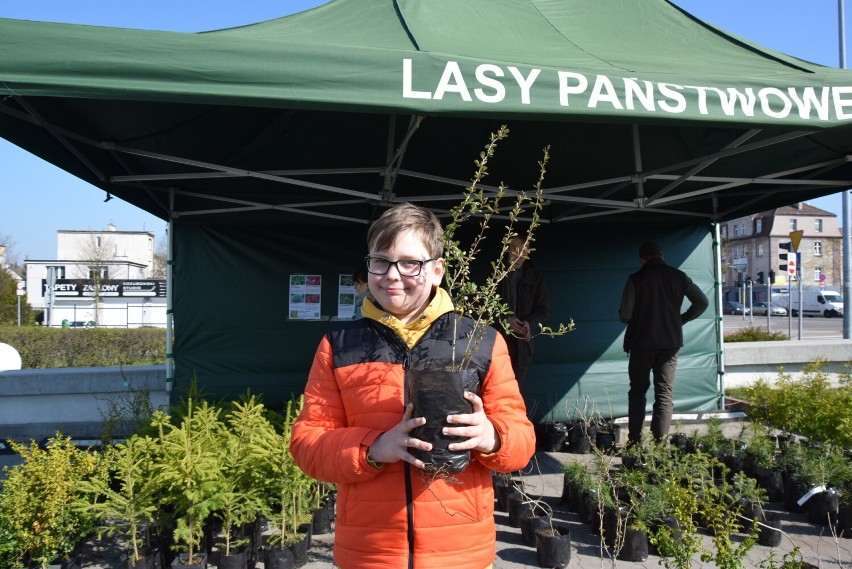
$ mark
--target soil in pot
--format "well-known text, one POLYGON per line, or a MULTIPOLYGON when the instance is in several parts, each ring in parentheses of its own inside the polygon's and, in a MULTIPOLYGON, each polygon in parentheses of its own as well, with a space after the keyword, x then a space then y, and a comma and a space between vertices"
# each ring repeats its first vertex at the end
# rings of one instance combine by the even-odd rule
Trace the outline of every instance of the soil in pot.
POLYGON ((521 531, 524 541, 528 546, 535 547, 536 543, 536 532, 543 530, 549 530, 552 526, 552 518, 549 514, 545 514, 540 512, 534 512, 531 510, 528 515, 522 515, 520 522, 521 531))
POLYGON ((550 568, 557 568, 562 569, 567 567, 571 558, 571 549, 570 528, 558 525, 550 529, 539 530, 535 533, 536 539, 536 543, 537 563, 539 567, 550 568))
POLYGON ((470 451, 450 451, 447 445, 463 440, 459 437, 453 437, 442 434, 443 428, 449 426, 446 420, 447 415, 470 413, 473 408, 463 395, 466 390, 479 393, 478 375, 473 368, 459 371, 439 368, 409 370, 411 400, 414 404, 416 417, 426 417, 426 424, 413 430, 411 435, 417 438, 432 443, 433 447, 430 451, 414 450, 413 454, 425 463, 427 475, 444 477, 463 471, 470 462, 470 451))

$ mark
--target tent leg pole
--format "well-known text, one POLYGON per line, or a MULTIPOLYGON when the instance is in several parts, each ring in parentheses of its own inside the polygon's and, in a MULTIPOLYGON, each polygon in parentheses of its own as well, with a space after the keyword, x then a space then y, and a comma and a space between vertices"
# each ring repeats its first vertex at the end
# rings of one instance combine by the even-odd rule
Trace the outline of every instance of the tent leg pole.
POLYGON ((724 380, 725 370, 723 345, 724 334, 723 323, 723 319, 720 313, 720 308, 722 305, 722 281, 721 258, 721 248, 720 227, 718 223, 714 222, 713 226, 714 236, 713 241, 714 245, 713 247, 715 280, 715 293, 716 297, 715 318, 717 323, 716 330, 717 346, 716 344, 717 362, 717 391, 720 395, 718 402, 718 406, 720 411, 724 410, 726 405, 725 396, 725 387, 724 380))
MULTIPOLYGON (((166 297, 167 301, 166 322, 166 393, 171 394, 175 376, 174 369, 173 338, 174 334, 173 327, 173 285, 174 275, 173 271, 174 257, 174 218, 170 215, 167 230, 167 251, 166 274, 166 297)), ((169 207, 170 212, 174 211, 174 191, 172 188, 169 195, 170 202, 169 207)))

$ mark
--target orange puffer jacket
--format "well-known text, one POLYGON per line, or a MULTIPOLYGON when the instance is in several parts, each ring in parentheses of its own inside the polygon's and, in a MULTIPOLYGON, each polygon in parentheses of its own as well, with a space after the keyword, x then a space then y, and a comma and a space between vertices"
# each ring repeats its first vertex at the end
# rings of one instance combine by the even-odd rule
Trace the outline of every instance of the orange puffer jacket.
MULTIPOLYGON (((291 452, 300 468, 313 478, 337 484, 338 492, 334 555, 336 564, 342 569, 484 569, 494 562, 496 531, 493 515, 494 500, 491 471, 510 472, 525 467, 535 450, 535 437, 514 377, 504 339, 490 327, 480 345, 472 365, 478 370, 485 413, 498 432, 502 443, 498 452, 489 455, 473 452, 468 468, 455 475, 454 483, 439 478, 427 484, 420 470, 401 460, 376 469, 366 463, 366 450, 378 436, 400 422, 406 402, 407 368, 448 356, 454 314, 440 315, 411 349, 390 328, 365 317, 325 336, 316 352, 305 392, 305 405, 292 430, 291 452)), ((470 328, 470 321, 463 318, 464 325, 455 331, 459 338, 470 328)))

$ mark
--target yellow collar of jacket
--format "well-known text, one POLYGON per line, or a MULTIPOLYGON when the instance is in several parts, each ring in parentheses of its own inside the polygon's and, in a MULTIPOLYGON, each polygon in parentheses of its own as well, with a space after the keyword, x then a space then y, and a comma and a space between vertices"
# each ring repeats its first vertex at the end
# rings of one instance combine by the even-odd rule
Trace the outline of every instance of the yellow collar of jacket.
POLYGON ((455 311, 450 295, 442 288, 437 287, 429 303, 420 316, 407 324, 402 322, 394 316, 383 310, 372 297, 365 298, 362 310, 363 317, 372 319, 390 328, 409 348, 413 348, 437 318, 446 313, 455 311))

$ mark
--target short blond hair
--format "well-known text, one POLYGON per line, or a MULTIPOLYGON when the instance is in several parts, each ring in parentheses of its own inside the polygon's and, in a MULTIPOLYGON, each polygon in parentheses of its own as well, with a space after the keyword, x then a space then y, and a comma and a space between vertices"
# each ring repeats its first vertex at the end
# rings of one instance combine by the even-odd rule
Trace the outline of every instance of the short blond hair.
POLYGON ((415 233, 429 253, 431 258, 440 258, 443 254, 443 229, 441 223, 432 212, 424 208, 408 203, 402 203, 394 206, 384 212, 370 227, 367 237, 367 243, 369 251, 381 251, 390 249, 400 233, 407 231, 411 231, 415 233))

